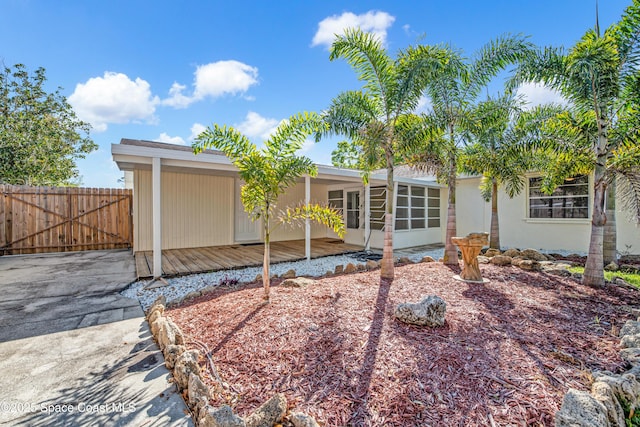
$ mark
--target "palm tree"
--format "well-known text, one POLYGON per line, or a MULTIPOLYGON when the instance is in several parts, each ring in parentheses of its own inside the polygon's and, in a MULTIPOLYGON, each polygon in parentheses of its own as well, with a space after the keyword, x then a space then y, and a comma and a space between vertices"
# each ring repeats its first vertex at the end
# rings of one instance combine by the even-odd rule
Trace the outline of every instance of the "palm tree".
POLYGON ((327 128, 317 135, 317 139, 325 135, 343 135, 349 137, 353 144, 357 144, 361 159, 356 163, 364 169, 363 180, 367 183, 369 173, 374 169, 384 167, 387 173, 383 258, 381 264, 381 278, 392 280, 394 276, 393 253, 393 239, 394 167, 398 150, 398 137, 396 128, 399 118, 415 110, 417 106, 429 75, 440 65, 440 49, 433 48, 423 50, 420 55, 407 56, 402 51, 394 61, 387 53, 379 39, 358 29, 347 29, 343 35, 338 36, 331 47, 330 60, 345 59, 365 84, 361 90, 344 92, 335 97, 327 110, 323 115, 327 128))
POLYGON ((193 152, 197 154, 208 148, 213 147, 222 151, 238 169, 239 176, 244 182, 241 191, 241 199, 246 211, 253 220, 262 219, 264 238, 264 251, 263 274, 264 299, 268 302, 270 293, 270 236, 275 226, 284 223, 298 223, 308 218, 331 228, 340 236, 344 235, 344 226, 341 215, 337 211, 316 204, 302 205, 295 207, 289 207, 278 215, 276 211, 278 198, 303 175, 317 176, 317 168, 309 158, 296 155, 308 136, 317 132, 322 123, 319 115, 312 113, 300 113, 281 123, 276 130, 264 143, 264 148, 259 149, 245 136, 231 127, 221 127, 216 124, 208 128, 197 137, 193 144, 193 152))
MULTIPOLYGON (((430 98, 432 109, 430 113, 419 118, 415 117, 409 122, 414 129, 411 133, 417 137, 412 141, 408 141, 412 153, 411 161, 413 165, 436 174, 448 187, 448 207, 445 243, 444 264, 458 265, 457 249, 450 239, 456 235, 456 217, 455 204, 459 149, 468 143, 466 137, 470 122, 470 116, 473 106, 481 92, 492 79, 509 65, 518 62, 528 55, 533 46, 521 35, 506 35, 492 41, 480 49, 473 60, 469 61, 459 52, 448 46, 443 48, 446 53, 446 59, 443 66, 439 68, 437 74, 427 81, 426 95, 430 98)), ((433 49, 427 45, 409 49, 409 55, 422 55, 422 49, 433 49)))
POLYGON ((465 147, 461 154, 460 163, 461 172, 478 175, 482 175, 481 188, 481 193, 485 201, 491 201, 491 215, 490 248, 500 249, 499 217, 498 212, 498 188, 504 185, 507 195, 511 198, 520 193, 524 187, 524 174, 529 170, 531 161, 529 153, 520 149, 520 142, 527 136, 526 126, 530 120, 537 117, 536 110, 526 111, 522 109, 523 101, 511 95, 504 95, 494 98, 490 97, 485 101, 478 103, 470 112, 469 135, 474 144, 465 147))
MULTIPOLYGON (((570 103, 574 116, 591 117, 592 125, 595 130, 589 150, 590 161, 593 167, 593 194, 591 234, 587 261, 583 278, 584 285, 603 286, 605 282, 603 272, 603 236, 607 220, 606 197, 608 187, 616 180, 616 190, 636 218, 640 218, 640 150, 638 146, 638 113, 640 85, 640 0, 635 0, 626 10, 619 22, 610 26, 601 36, 598 29, 589 29, 576 44, 568 50, 548 47, 540 50, 519 66, 512 83, 514 87, 524 82, 540 82, 560 92, 570 103)), ((565 148, 568 153, 572 150, 570 140, 565 148)))

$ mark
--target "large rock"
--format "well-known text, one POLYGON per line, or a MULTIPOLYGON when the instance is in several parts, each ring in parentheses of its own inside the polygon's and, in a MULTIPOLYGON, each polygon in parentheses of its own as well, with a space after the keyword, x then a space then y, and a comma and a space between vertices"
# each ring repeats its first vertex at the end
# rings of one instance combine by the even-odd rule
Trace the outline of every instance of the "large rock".
POLYGON ((304 277, 299 277, 295 278, 292 278, 284 280, 280 285, 282 287, 303 288, 307 286, 312 285, 316 283, 316 281, 312 279, 304 277))
POLYGON ((190 350, 182 353, 176 360, 174 370, 174 378, 179 390, 185 390, 188 386, 189 377, 192 373, 200 378, 200 367, 198 363, 199 355, 199 350, 190 350))
POLYGON ((606 373, 600 373, 596 372, 594 375, 595 380, 601 382, 605 383, 610 386, 615 396, 620 400, 627 402, 630 408, 634 410, 640 406, 640 383, 633 373, 627 373, 620 375, 613 375, 606 373))
POLYGON ((402 303, 397 306, 395 310, 395 315, 401 322, 423 326, 443 326, 445 322, 446 304, 444 300, 438 296, 428 296, 418 303, 402 303))
POLYGON ((219 408, 215 408, 210 406, 205 406, 201 411, 200 421, 197 425, 200 427, 246 427, 245 421, 234 413, 232 409, 227 405, 223 405, 219 408))
POLYGON ((509 249, 503 252, 502 255, 508 256, 514 258, 512 257, 522 256, 522 254, 519 250, 515 249, 511 248, 513 249, 509 249))
POLYGON ((199 413, 200 409, 208 405, 211 395, 209 388, 203 383, 200 377, 192 373, 189 377, 188 384, 188 400, 190 407, 194 408, 194 413, 199 413))
POLYGON ((186 347, 183 345, 176 345, 172 344, 166 346, 164 350, 165 366, 169 369, 173 369, 176 361, 181 354, 186 351, 186 347))
POLYGON ((539 261, 546 261, 547 257, 543 254, 534 249, 526 249, 520 252, 522 257, 530 260, 539 261))
POLYGON ((164 350, 167 346, 172 344, 177 345, 184 345, 185 341, 182 333, 177 325, 170 319, 166 317, 166 320, 163 324, 158 333, 158 343, 161 350, 164 350))
POLYGON ((497 255, 501 255, 501 251, 497 249, 492 248, 488 248, 484 254, 484 256, 491 258, 497 255))
POLYGON ((590 393, 573 389, 570 388, 565 396, 560 410, 555 414, 555 427, 600 427, 609 426, 607 412, 607 408, 598 400, 593 397, 590 393))
POLYGON ((620 342, 620 346, 622 349, 631 348, 636 348, 640 347, 640 334, 635 334, 631 335, 625 335, 621 338, 620 342))
POLYGON ((357 272, 357 268, 354 263, 349 263, 345 266, 344 270, 344 274, 349 274, 357 272))
POLYGON ((478 264, 486 264, 490 263, 491 260, 492 259, 486 256, 480 255, 477 258, 478 264))
POLYGON ((623 409, 620 403, 616 397, 611 387, 607 383, 600 381, 596 381, 592 386, 591 393, 594 398, 603 404, 607 411, 607 417, 611 426, 619 427, 625 427, 625 417, 623 409))
POLYGON ((634 347, 630 348, 625 348, 620 351, 620 357, 625 361, 634 366, 640 365, 640 348, 634 347))
POLYGON ((512 261, 512 258, 508 256, 502 255, 495 255, 497 256, 493 256, 490 260, 490 263, 495 265, 502 266, 511 265, 512 261))
POLYGON ((409 257, 403 256, 398 259, 397 263, 402 265, 407 264, 412 264, 413 262, 409 257))
POLYGON ((428 263, 435 262, 434 258, 430 256, 424 256, 421 260, 422 263, 428 263))
POLYGON ((519 261, 517 265, 518 267, 524 270, 531 271, 536 271, 541 269, 540 263, 537 261, 528 259, 524 259, 524 260, 519 261))
POLYGON ((287 401, 283 394, 278 393, 267 401, 246 418, 246 427, 272 427, 284 417, 287 409, 287 401))
POLYGON ((619 269, 618 265, 614 262, 612 262, 604 266, 604 270, 609 271, 616 271, 619 269))
POLYGON ((343 273, 344 269, 344 266, 342 265, 336 265, 334 270, 334 274, 339 274, 343 273))
POLYGON ((628 320, 621 328, 619 334, 620 338, 621 337, 628 335, 633 335, 640 334, 640 322, 638 321, 628 320))
POLYGON ((295 277, 296 277, 296 272, 294 269, 290 269, 281 276, 282 278, 287 279, 291 279, 295 277))
POLYGON ((320 427, 314 418, 301 412, 296 412, 291 414, 289 418, 291 423, 295 427, 320 427))
POLYGON ((166 297, 163 295, 159 295, 156 299, 152 304, 147 311, 147 319, 149 320, 150 315, 154 312, 159 311, 161 315, 162 313, 163 315, 166 304, 166 297))
POLYGON ((366 263, 366 269, 369 270, 373 270, 378 268, 380 263, 374 260, 367 260, 366 263))
POLYGON ((160 331, 160 330, 164 328, 167 321, 167 318, 161 315, 156 317, 154 321, 150 323, 150 328, 152 335, 158 339, 158 335, 160 331))

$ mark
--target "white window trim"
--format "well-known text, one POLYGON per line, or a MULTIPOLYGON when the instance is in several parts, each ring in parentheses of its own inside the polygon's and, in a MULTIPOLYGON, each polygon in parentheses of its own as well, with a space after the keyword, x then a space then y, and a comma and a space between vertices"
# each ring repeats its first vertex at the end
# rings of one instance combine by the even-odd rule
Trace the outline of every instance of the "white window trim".
POLYGON ((589 174, 588 179, 588 200, 587 204, 588 210, 587 218, 530 218, 530 178, 538 178, 542 176, 542 174, 536 173, 530 173, 525 175, 525 187, 523 191, 525 195, 524 199, 525 206, 523 222, 528 223, 542 223, 540 224, 550 223, 559 224, 557 223, 568 224, 587 224, 591 223, 592 219, 593 189, 593 173, 589 174))

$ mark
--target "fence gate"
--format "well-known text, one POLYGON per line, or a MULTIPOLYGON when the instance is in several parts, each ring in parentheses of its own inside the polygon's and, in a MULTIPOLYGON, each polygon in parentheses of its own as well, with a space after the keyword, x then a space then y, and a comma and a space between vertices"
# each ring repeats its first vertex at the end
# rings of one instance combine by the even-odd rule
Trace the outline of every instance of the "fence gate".
POLYGON ((0 185, 0 255, 125 248, 132 247, 132 191, 125 189, 56 187, 39 187, 0 185))

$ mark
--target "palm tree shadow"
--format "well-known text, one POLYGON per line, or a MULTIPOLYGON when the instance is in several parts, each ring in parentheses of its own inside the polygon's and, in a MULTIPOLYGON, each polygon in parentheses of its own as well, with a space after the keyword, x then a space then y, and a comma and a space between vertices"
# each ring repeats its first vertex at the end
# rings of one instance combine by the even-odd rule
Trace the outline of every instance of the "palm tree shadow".
POLYGON ((242 320, 230 331, 226 335, 209 353, 211 356, 217 352, 226 345, 226 343, 236 335, 236 333, 246 326, 248 322, 256 316, 267 304, 265 303, 261 303, 242 320))
POLYGON ((389 280, 381 279, 375 304, 374 305, 374 311, 368 339, 365 347, 362 366, 358 373, 359 378, 354 395, 351 417, 349 421, 349 426, 365 426, 371 417, 369 409, 368 402, 370 395, 370 388, 379 345, 383 330, 388 298, 392 282, 389 280))

